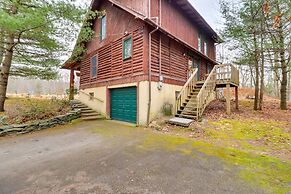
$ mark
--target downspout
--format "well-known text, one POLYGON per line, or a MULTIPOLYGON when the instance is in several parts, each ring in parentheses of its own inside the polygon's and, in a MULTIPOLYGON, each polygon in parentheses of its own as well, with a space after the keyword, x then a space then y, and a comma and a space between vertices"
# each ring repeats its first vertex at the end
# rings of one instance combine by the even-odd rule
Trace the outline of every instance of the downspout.
MULTIPOLYGON (((162 58, 161 60, 162 52, 162 41, 161 37, 162 39, 161 35, 162 36, 160 32, 159 41, 159 80, 160 82, 164 81, 162 79, 162 58)), ((159 26, 161 26, 161 10, 162 12, 161 0, 159 0, 159 26)))
MULTIPOLYGON (((148 73, 149 79, 148 77, 149 85, 149 97, 148 105, 147 120, 147 126, 149 125, 150 121, 151 102, 152 98, 151 85, 151 65, 152 59, 151 55, 152 51, 152 34, 158 31, 160 25, 161 27, 161 0, 159 0, 159 4, 160 4, 159 8, 159 12, 158 25, 154 30, 149 33, 149 48, 148 59, 149 57, 148 66, 148 73)), ((161 77, 161 36, 160 34, 159 47, 159 80, 161 77)), ((148 3, 148 8, 149 6, 148 13, 148 18, 151 18, 151 0, 149 0, 148 3)))
POLYGON ((149 78, 148 76, 149 86, 149 97, 148 95, 149 99, 148 104, 147 121, 147 126, 148 126, 150 122, 150 118, 151 102, 151 75, 151 53, 152 49, 151 48, 152 34, 156 32, 157 30, 158 32, 159 27, 157 26, 154 30, 149 33, 149 54, 148 58, 149 56, 148 66, 149 66, 148 70, 148 74, 149 78))
POLYGON ((148 0, 148 18, 151 18, 151 0, 148 0))

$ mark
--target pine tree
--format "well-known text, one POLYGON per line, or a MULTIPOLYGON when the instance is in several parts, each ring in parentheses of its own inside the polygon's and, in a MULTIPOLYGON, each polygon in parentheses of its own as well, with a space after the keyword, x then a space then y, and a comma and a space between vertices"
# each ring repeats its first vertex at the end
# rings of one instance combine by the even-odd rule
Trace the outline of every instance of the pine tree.
MULTIPOLYGON (((76 38, 80 26, 87 14, 87 20, 91 17, 96 17, 97 13, 91 12, 86 14, 87 10, 74 4, 69 0, 1 0, 0 5, 0 59, 3 57, 1 61, 0 84, 0 111, 4 111, 4 106, 9 75, 44 79, 48 80, 57 78, 58 74, 58 69, 61 64, 60 57, 68 55, 70 51, 69 46, 73 43, 76 38)), ((93 34, 90 26, 83 25, 82 34, 79 39, 80 42, 90 39, 93 34)), ((81 50, 79 53, 83 52, 83 47, 76 47, 75 50, 81 50)))

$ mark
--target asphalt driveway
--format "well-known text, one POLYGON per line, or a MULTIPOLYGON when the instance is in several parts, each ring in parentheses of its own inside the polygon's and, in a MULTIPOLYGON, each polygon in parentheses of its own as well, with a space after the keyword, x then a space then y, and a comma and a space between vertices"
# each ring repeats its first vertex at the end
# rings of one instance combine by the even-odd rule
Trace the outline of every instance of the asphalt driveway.
POLYGON ((187 147, 186 142, 181 143, 176 139, 171 139, 164 135, 156 134, 150 131, 110 121, 93 121, 91 122, 76 122, 72 124, 22 136, 1 138, 0 143, 0 194, 13 193, 102 193, 171 193, 175 194, 184 193, 263 193, 259 189, 252 187, 237 176, 238 169, 228 166, 218 159, 214 157, 207 156, 192 148, 190 153, 185 151, 187 147))

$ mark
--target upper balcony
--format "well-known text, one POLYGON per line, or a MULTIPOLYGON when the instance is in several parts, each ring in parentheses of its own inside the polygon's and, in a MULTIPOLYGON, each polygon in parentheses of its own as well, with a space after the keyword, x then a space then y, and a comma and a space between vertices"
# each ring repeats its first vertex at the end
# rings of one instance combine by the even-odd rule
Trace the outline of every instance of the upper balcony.
POLYGON ((230 84, 231 87, 238 87, 239 85, 239 70, 231 64, 224 64, 215 66, 216 68, 216 88, 223 88, 227 86, 227 84, 230 84))

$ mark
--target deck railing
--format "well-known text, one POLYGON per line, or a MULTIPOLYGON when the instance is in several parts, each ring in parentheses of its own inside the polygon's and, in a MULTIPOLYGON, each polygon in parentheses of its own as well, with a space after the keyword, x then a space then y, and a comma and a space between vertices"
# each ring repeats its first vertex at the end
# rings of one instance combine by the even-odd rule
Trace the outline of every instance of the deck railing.
POLYGON ((218 68, 216 68, 217 80, 217 84, 223 84, 230 83, 234 84, 238 86, 239 84, 239 72, 233 65, 229 64, 223 64, 225 65, 220 65, 214 66, 218 68))
POLYGON ((194 89, 196 85, 197 79, 197 75, 198 69, 195 69, 195 70, 181 90, 176 99, 176 109, 175 111, 177 112, 185 101, 187 100, 185 99, 189 97, 191 93, 194 89))

